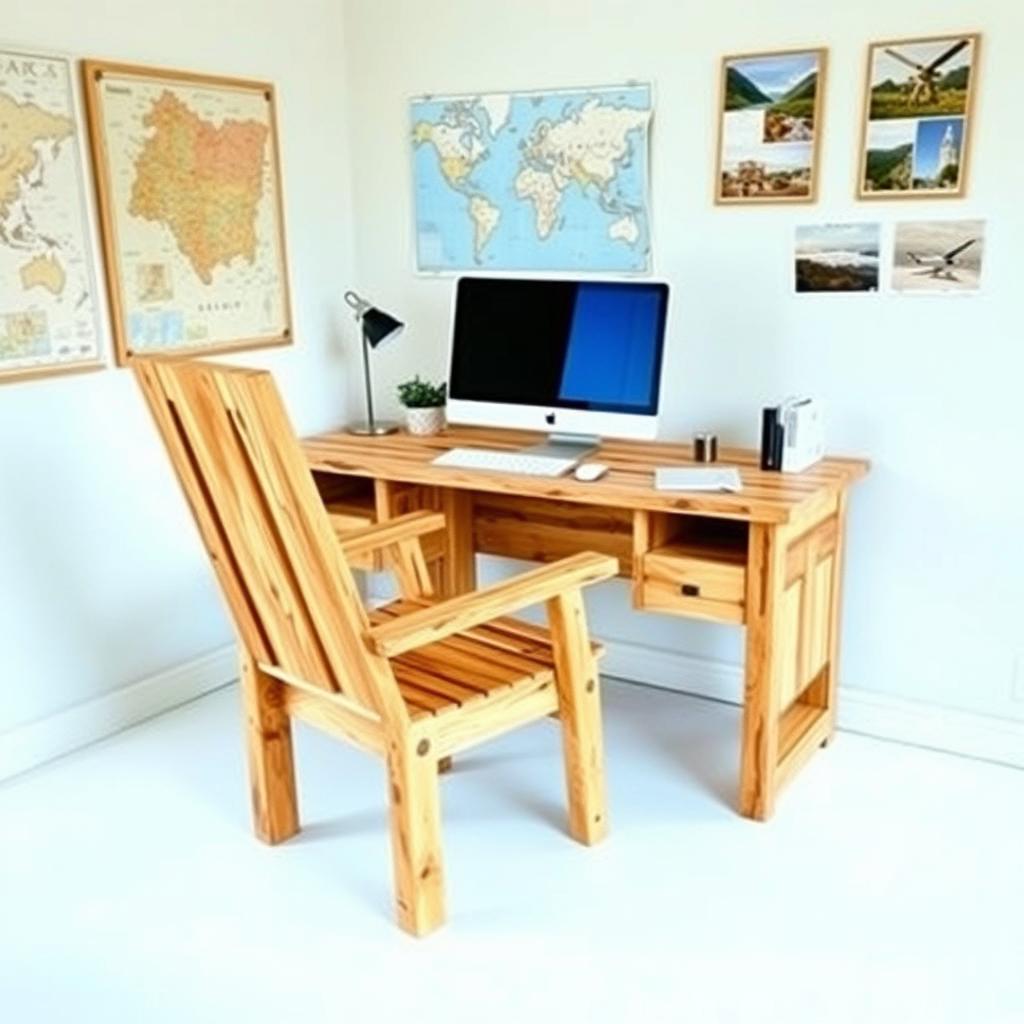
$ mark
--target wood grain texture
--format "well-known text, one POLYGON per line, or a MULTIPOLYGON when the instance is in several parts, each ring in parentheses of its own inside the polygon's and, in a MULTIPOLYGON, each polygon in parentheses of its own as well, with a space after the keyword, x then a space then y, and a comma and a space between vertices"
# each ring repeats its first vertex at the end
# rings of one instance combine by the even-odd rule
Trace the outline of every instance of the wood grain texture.
POLYGON ((569 827, 571 835, 580 842, 589 845, 604 837, 607 829, 607 816, 603 761, 603 741, 597 664, 589 645, 585 611, 581 594, 576 590, 552 598, 547 604, 548 616, 553 642, 560 718, 562 724, 564 761, 569 807, 569 827))
POLYGON ((468 493, 447 489, 440 491, 440 504, 446 520, 448 539, 442 562, 439 591, 443 596, 450 597, 471 592, 476 586, 475 550, 473 544, 473 496, 468 493))
POLYGON ((99 371, 107 368, 101 356, 97 356, 95 359, 38 366, 25 367, 0 371, 0 384, 25 382, 52 376, 67 374, 76 374, 99 371))
MULTIPOLYGON (((431 465, 432 458, 456 444, 513 450, 538 439, 526 432, 456 427, 430 439, 399 435, 370 441, 326 434, 305 443, 306 456, 321 479, 335 476, 351 490, 360 479, 376 493, 378 506, 393 515, 415 508, 459 508, 460 525, 450 536, 446 550, 458 549, 457 565, 472 566, 472 551, 552 563, 585 549, 615 558, 631 581, 633 605, 646 610, 744 625, 755 594, 760 611, 747 636, 746 703, 741 759, 740 812, 757 817, 769 817, 778 785, 780 722, 796 701, 828 709, 828 722, 835 723, 834 670, 839 628, 838 609, 845 507, 850 486, 868 471, 866 460, 829 458, 798 476, 761 472, 754 452, 724 449, 723 461, 739 465, 745 489, 738 495, 672 495, 653 490, 654 466, 691 464, 689 446, 661 443, 607 442, 596 456, 613 467, 598 484, 447 469, 431 465), (750 578, 768 543, 773 552, 765 573, 750 578)), ((437 589, 445 593, 467 589, 467 581, 456 582, 449 571, 437 589)), ((435 709, 416 706, 411 713, 417 721, 435 709)), ((425 622, 412 618, 401 630, 425 622)))
POLYGON ((443 861, 441 844, 440 807, 437 760, 428 740, 416 741, 408 735, 395 735, 390 738, 386 754, 392 852, 398 923, 402 928, 416 936, 422 936, 439 927, 445 920, 443 861))
POLYGON ((751 528, 746 591, 747 629, 739 804, 742 815, 764 821, 773 814, 776 789, 775 773, 777 766, 781 668, 783 648, 780 624, 783 619, 782 585, 785 566, 785 537, 782 528, 756 523, 751 528))
POLYGON ((804 700, 827 711, 827 728, 822 740, 823 745, 831 742, 835 735, 839 678, 840 628, 843 574, 846 540, 847 494, 842 494, 835 518, 835 541, 829 550, 831 569, 827 590, 825 581, 819 578, 819 605, 816 610, 817 622, 825 628, 819 640, 825 660, 824 665, 805 691, 804 700))
POLYGON ((515 450, 542 440, 542 435, 528 432, 452 426, 442 434, 424 438, 401 434, 369 439, 333 432, 306 439, 302 445, 312 469, 479 493, 520 495, 602 507, 690 513, 755 522, 789 522, 820 497, 837 494, 867 473, 868 463, 861 459, 829 458, 799 475, 760 471, 757 452, 724 447, 719 458, 722 465, 737 465, 745 488, 738 494, 681 494, 654 490, 654 467, 666 465, 694 465, 689 445, 661 442, 605 441, 592 459, 610 465, 610 472, 597 483, 584 483, 571 478, 551 479, 432 466, 432 459, 453 447, 463 446, 515 450))
POLYGON ((445 585, 454 591, 473 584, 472 495, 440 490, 313 480, 269 374, 208 363, 138 357, 132 365, 190 505, 240 636, 253 812, 257 835, 276 843, 298 830, 290 722, 293 716, 385 758, 387 765, 397 912, 402 928, 421 936, 444 921, 437 766, 454 752, 555 712, 568 713, 567 757, 574 764, 570 801, 575 833, 594 841, 593 809, 602 790, 599 733, 589 723, 598 714, 593 663, 599 652, 590 642, 580 614, 558 620, 558 633, 504 617, 506 611, 564 596, 581 610, 579 588, 617 572, 616 560, 599 554, 580 554, 496 587, 438 602, 420 538, 447 531, 445 547, 435 549, 448 566, 445 585), (368 614, 361 602, 348 559, 377 564, 377 556, 398 576, 404 600, 368 614), (555 692, 556 668, 566 694, 587 694, 582 714, 555 692), (365 515, 380 516, 384 522, 367 527, 365 515), (589 833, 581 814, 592 816, 589 833))
POLYGON ((473 539, 476 552, 539 562, 554 561, 583 550, 596 550, 619 559, 620 575, 631 576, 633 566, 633 511, 599 506, 581 506, 575 503, 510 495, 476 495, 473 504, 473 539))
POLYGON ((697 555, 692 548, 669 545, 645 553, 639 571, 639 608, 736 624, 744 622, 746 567, 729 557, 697 555))
POLYGON ((349 560, 371 551, 379 550, 394 544, 445 529, 445 519, 443 514, 420 510, 380 523, 371 524, 354 529, 336 531, 343 552, 349 560))
POLYGON ((243 652, 240 665, 240 685, 243 702, 252 812, 255 832, 260 839, 271 844, 282 842, 299 832, 299 822, 290 719, 285 707, 284 686, 278 681, 263 673, 250 656, 243 652))
POLYGON ((433 605, 373 628, 366 634, 370 648, 383 655, 394 656, 484 623, 491 619, 543 602, 563 592, 614 577, 619 570, 615 559, 594 553, 584 552, 502 582, 433 605))

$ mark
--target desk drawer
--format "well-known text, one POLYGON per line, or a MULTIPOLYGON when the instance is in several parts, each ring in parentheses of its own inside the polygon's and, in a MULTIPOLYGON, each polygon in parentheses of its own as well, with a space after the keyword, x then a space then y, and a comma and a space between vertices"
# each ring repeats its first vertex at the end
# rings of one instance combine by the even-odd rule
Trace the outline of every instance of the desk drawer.
POLYGON ((641 557, 636 601, 641 608, 732 623, 744 623, 746 572, 745 563, 736 559, 709 558, 689 553, 682 547, 670 547, 652 550, 641 557))

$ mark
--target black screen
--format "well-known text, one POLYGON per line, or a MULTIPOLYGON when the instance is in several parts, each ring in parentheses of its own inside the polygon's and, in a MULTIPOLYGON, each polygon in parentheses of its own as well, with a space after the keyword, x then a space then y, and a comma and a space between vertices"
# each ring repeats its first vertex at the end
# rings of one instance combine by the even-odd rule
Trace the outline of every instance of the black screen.
POLYGON ((458 282, 454 316, 450 392, 454 399, 652 415, 657 411, 668 292, 667 285, 658 283, 608 282, 463 278, 458 282))

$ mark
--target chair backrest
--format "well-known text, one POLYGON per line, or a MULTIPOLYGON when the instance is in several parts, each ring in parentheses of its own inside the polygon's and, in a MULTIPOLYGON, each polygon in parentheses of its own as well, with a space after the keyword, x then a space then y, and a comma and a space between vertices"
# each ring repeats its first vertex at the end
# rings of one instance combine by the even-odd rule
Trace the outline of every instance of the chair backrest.
POLYGON ((370 652, 363 637, 369 624, 352 575, 337 542, 273 380, 267 372, 194 361, 136 358, 132 364, 189 502, 243 643, 253 658, 307 684, 344 696, 385 717, 406 713, 388 661, 370 652))

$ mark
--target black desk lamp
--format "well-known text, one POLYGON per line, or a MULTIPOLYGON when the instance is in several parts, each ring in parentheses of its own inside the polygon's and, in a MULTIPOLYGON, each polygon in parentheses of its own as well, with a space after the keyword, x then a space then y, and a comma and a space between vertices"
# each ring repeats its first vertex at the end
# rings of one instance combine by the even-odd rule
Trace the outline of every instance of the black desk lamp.
POLYGON ((352 425, 347 428, 350 433, 366 436, 376 436, 389 434, 398 430, 398 424, 391 422, 379 422, 375 420, 370 372, 369 351, 388 339, 395 337, 403 330, 404 324, 389 314, 373 306, 353 291, 349 290, 344 295, 345 302, 354 310, 356 320, 360 322, 363 342, 363 354, 367 417, 365 422, 352 425))

